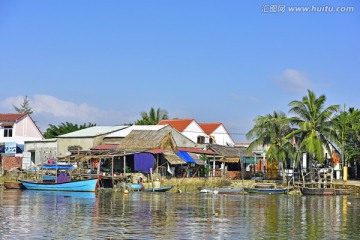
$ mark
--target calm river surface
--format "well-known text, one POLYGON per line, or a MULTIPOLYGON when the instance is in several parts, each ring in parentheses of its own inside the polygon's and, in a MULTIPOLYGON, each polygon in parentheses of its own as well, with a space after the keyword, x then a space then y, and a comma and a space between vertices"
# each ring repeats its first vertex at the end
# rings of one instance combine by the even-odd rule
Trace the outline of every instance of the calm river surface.
POLYGON ((261 195, 221 195, 199 194, 143 193, 133 193, 126 195, 117 192, 83 193, 49 192, 26 190, 2 190, 0 192, 0 239, 360 239, 360 196, 325 196, 261 195))

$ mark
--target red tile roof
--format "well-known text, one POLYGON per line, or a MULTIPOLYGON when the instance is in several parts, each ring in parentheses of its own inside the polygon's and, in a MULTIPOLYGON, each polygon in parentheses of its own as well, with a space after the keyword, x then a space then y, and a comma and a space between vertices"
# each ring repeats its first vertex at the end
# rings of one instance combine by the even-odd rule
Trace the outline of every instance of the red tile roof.
POLYGON ((199 125, 207 135, 211 135, 211 133, 212 133, 221 125, 223 124, 221 123, 202 123, 200 124, 199 122, 199 125))
POLYGON ((193 119, 174 119, 170 120, 162 120, 157 124, 160 125, 167 125, 167 124, 171 126, 180 132, 184 131, 189 124, 195 120, 193 119))
POLYGON ((26 113, 19 113, 17 114, 0 114, 0 122, 15 122, 19 119, 27 115, 26 113))

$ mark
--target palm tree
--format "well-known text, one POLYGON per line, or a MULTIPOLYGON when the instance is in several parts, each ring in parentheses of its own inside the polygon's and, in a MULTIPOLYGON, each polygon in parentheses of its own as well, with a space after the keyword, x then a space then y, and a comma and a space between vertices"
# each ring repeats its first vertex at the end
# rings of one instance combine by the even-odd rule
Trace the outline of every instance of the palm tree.
POLYGON ((149 113, 149 114, 145 112, 141 112, 141 115, 142 119, 135 122, 135 125, 155 125, 162 120, 167 120, 168 118, 168 112, 159 108, 156 111, 152 106, 149 113))
POLYGON ((291 118, 291 123, 298 127, 295 131, 287 136, 285 137, 290 138, 295 134, 299 139, 300 143, 299 150, 304 150, 308 153, 315 156, 315 158, 319 163, 324 157, 323 147, 325 147, 330 154, 330 146, 334 147, 334 143, 339 145, 338 136, 334 130, 335 122, 333 121, 334 113, 339 112, 339 105, 332 105, 325 108, 326 95, 322 95, 317 98, 314 92, 308 89, 308 96, 304 96, 301 101, 295 100, 289 103, 290 108, 289 113, 295 114, 295 116, 291 118))
POLYGON ((282 170, 283 182, 284 184, 286 181, 285 170, 286 164, 286 160, 289 156, 292 151, 294 151, 290 142, 286 137, 291 131, 289 120, 283 112, 278 112, 274 111, 273 115, 269 114, 265 116, 260 116, 255 119, 255 124, 254 128, 249 131, 245 136, 249 139, 254 139, 250 144, 248 148, 248 152, 260 145, 263 146, 269 145, 269 148, 266 154, 267 158, 283 164, 282 170))
POLYGON ((351 166, 355 164, 354 171, 355 176, 357 176, 357 169, 356 164, 360 157, 360 112, 358 109, 350 108, 346 112, 344 106, 344 110, 339 115, 335 117, 336 129, 339 135, 339 140, 341 144, 341 152, 342 166, 346 166, 347 163, 351 163, 351 166))

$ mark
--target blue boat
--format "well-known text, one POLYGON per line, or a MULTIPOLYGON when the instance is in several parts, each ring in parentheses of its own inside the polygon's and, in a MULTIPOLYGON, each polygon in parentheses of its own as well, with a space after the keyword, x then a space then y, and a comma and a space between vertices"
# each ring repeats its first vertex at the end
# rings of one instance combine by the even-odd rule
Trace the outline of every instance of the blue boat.
POLYGON ((143 190, 144 187, 143 184, 139 183, 138 184, 134 183, 130 184, 128 184, 127 183, 126 188, 133 190, 131 191, 139 191, 143 190))
POLYGON ((145 192, 166 192, 172 189, 174 187, 172 186, 167 186, 165 187, 153 188, 149 188, 142 190, 145 192))
POLYGON ((82 180, 71 180, 69 174, 68 176, 68 171, 75 169, 72 165, 54 164, 46 164, 42 166, 41 165, 42 169, 60 171, 66 171, 60 173, 56 175, 55 174, 49 175, 43 175, 42 181, 36 181, 22 180, 20 181, 25 189, 32 190, 62 191, 87 192, 95 192, 97 188, 98 184, 98 178, 94 178, 82 180))
POLYGON ((94 179, 78 180, 74 181, 62 182, 42 182, 30 181, 22 180, 20 181, 24 187, 25 189, 32 190, 37 190, 58 191, 66 191, 87 192, 95 192, 98 185, 98 180, 99 179, 95 178, 94 179))

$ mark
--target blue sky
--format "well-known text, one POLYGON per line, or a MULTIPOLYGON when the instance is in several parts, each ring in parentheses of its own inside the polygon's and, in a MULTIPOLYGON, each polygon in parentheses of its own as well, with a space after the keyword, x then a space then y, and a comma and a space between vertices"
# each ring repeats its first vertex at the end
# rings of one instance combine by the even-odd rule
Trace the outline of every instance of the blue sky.
POLYGON ((256 0, 235 1, 229 0, 117 0, 93 1, 85 0, 39 1, 0 1, 0 80, 2 84, 0 96, 0 113, 14 112, 13 105, 20 105, 27 95, 34 112, 32 116, 43 132, 51 124, 58 124, 66 121, 74 123, 95 123, 99 125, 116 125, 133 122, 140 118, 140 112, 147 111, 152 107, 166 109, 171 118, 193 118, 200 122, 222 122, 236 141, 246 141, 244 134, 252 128, 253 121, 257 116, 279 111, 289 112, 288 103, 293 100, 300 100, 311 88, 317 95, 326 94, 328 104, 337 104, 360 108, 360 2, 356 0, 329 0, 325 1, 301 0, 256 0), (291 6, 304 7, 318 7, 316 12, 291 12, 291 6), (353 7, 349 12, 336 12, 336 7, 353 7), (284 6, 286 11, 268 12, 275 7, 284 6), (333 12, 326 11, 325 7, 333 7, 333 12))

